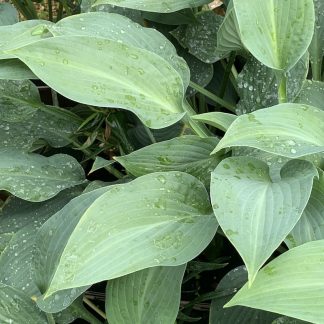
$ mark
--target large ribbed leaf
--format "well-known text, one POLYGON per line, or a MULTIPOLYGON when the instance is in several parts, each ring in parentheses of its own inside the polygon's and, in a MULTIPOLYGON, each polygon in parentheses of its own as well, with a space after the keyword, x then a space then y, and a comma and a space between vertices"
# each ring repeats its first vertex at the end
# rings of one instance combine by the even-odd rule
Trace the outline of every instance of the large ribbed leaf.
POLYGON ((58 193, 63 190, 85 182, 84 172, 80 164, 71 156, 62 154, 58 154, 50 157, 46 157, 36 154, 27 154, 15 149, 0 149, 0 189, 8 191, 16 196, 25 200, 36 202, 46 200, 54 196, 58 193))
POLYGON ((233 51, 239 51, 244 49, 241 39, 239 28, 236 16, 233 6, 231 5, 227 10, 224 20, 219 29, 217 35, 217 51, 219 54, 219 56, 223 56, 233 51))
POLYGON ((206 247, 216 232, 217 223, 210 206, 207 192, 202 183, 190 175, 179 172, 161 172, 143 176, 129 183, 102 188, 80 196, 74 199, 42 226, 38 234, 39 262, 36 266, 36 273, 41 290, 48 296, 57 291, 69 288, 84 286, 107 279, 112 279, 146 268, 157 266, 175 266, 183 264, 195 257, 206 247))
POLYGON ((209 3, 209 0, 176 0, 178 1, 170 0, 166 0, 162 1, 158 0, 147 0, 143 1, 131 0, 96 0, 93 5, 94 6, 105 4, 109 4, 127 8, 135 9, 145 11, 158 12, 165 13, 177 11, 186 8, 198 7, 198 6, 209 3))
POLYGON ((245 263, 248 270, 250 283, 251 285, 258 271, 297 223, 306 205, 312 190, 313 179, 317 174, 317 170, 309 161, 293 160, 284 165, 280 173, 281 178, 274 182, 270 178, 267 164, 254 158, 244 157, 232 157, 222 161, 212 174, 211 189, 211 200, 216 217, 225 234, 238 251, 245 263))
POLYGON ((324 316, 324 285, 323 278, 324 274, 323 259, 324 240, 307 243, 292 249, 278 257, 265 266, 259 273, 251 288, 246 284, 234 297, 230 302, 226 304, 227 307, 239 305, 261 309, 282 314, 313 323, 322 323, 324 316))
POLYGON ((0 26, 10 25, 14 24, 18 22, 18 13, 14 6, 12 4, 8 3, 1 3, 0 6, 0 26))
POLYGON ((295 102, 310 105, 321 109, 324 110, 324 83, 320 81, 316 81, 306 80, 304 83, 302 88, 298 96, 295 100, 295 102))
POLYGON ((70 143, 70 138, 80 125, 80 120, 73 114, 60 108, 47 106, 41 103, 38 90, 36 86, 28 80, 18 81, 0 80, 0 146, 18 148, 29 151, 36 139, 44 139, 51 145, 55 147, 61 147, 70 143))
POLYGON ((27 44, 31 44, 45 37, 49 37, 52 35, 48 33, 47 26, 48 26, 54 23, 48 21, 42 20, 27 20, 8 26, 0 26, 0 59, 6 59, 15 58, 13 54, 5 53, 5 51, 27 45, 27 44))
POLYGON ((0 60, 0 79, 15 80, 37 79, 37 78, 30 70, 26 65, 17 59, 9 59, 7 60, 0 60))
POLYGON ((220 26, 223 21, 223 17, 217 15, 212 11, 203 11, 196 15, 196 19, 197 21, 189 25, 182 25, 175 29, 171 33, 179 42, 183 47, 188 48, 189 52, 190 53, 202 61, 206 63, 211 63, 215 62, 220 59, 219 54, 217 50, 217 39, 215 36, 220 26))
POLYGON ((224 296, 213 299, 212 301, 210 311, 209 324, 271 324, 273 320, 277 318, 279 315, 260 310, 246 307, 236 306, 228 309, 223 307, 248 280, 246 268, 245 265, 235 268, 229 272, 222 278, 215 290, 224 296))
POLYGON ((30 298, 32 297, 37 300, 38 307, 47 312, 56 312, 66 308, 78 295, 77 290, 60 292, 43 301, 39 290, 35 283, 33 276, 34 275, 33 264, 34 247, 37 230, 44 222, 60 209, 74 197, 81 193, 81 188, 72 188, 74 189, 64 191, 52 199, 42 203, 37 204, 23 201, 17 198, 12 198, 5 206, 0 218, 1 238, 3 235, 2 231, 11 236, 11 240, 2 254, 0 260, 0 280, 2 283, 21 290, 30 298))
POLYGON ((209 155, 219 140, 215 137, 206 138, 202 139, 197 136, 190 136, 190 135, 172 139, 167 141, 161 142, 147 146, 128 155, 114 158, 127 169, 126 170, 137 177, 150 173, 160 171, 180 171, 188 173, 196 177, 206 185, 209 185, 210 179, 210 173, 217 165, 222 158, 218 156, 214 157, 209 155))
POLYGON ((274 154, 292 158, 296 158, 322 152, 324 152, 324 112, 314 107, 300 104, 281 104, 273 107, 259 110, 255 112, 243 115, 237 118, 231 125, 225 135, 219 143, 213 153, 227 147, 242 146, 256 148, 274 154))
MULTIPOLYGON (((236 108, 236 113, 240 115, 246 113, 252 112, 261 108, 269 107, 278 104, 278 82, 274 70, 264 65, 251 56, 248 60, 240 74, 239 74, 237 79, 238 85, 238 91, 240 95, 240 100, 236 108)), ((291 70, 287 72, 286 76, 287 78, 287 98, 289 102, 293 102, 301 89, 308 72, 309 60, 308 53, 303 56, 291 70)))
POLYGON ((251 53, 261 62, 265 65, 272 68, 287 71, 294 66, 306 51, 312 39, 315 19, 314 14, 313 0, 266 0, 252 0, 248 2, 240 0, 233 0, 235 11, 239 26, 242 42, 251 53))
POLYGON ((127 109, 133 112, 148 126, 154 128, 163 128, 178 121, 184 115, 183 110, 184 84, 181 77, 171 64, 159 56, 146 50, 114 41, 97 37, 83 36, 62 36, 45 39, 36 43, 20 48, 11 52, 24 62, 42 80, 58 92, 71 99, 87 104, 105 107, 115 107, 127 109), (95 54, 96 60, 92 59, 95 54), (76 51, 80 55, 75 55, 76 51))
POLYGON ((108 316, 109 323, 114 324, 144 324, 154 324, 158 323, 169 324, 174 324, 178 314, 180 304, 182 279, 186 268, 186 264, 175 267, 155 267, 146 269, 109 281, 106 290, 106 312, 108 316))
POLYGON ((236 115, 232 114, 225 113, 219 112, 212 112, 210 113, 206 113, 193 116, 192 118, 199 121, 203 122, 226 132, 227 130, 237 117, 236 115))
POLYGON ((0 319, 1 323, 24 323, 43 324, 47 324, 46 315, 40 311, 30 297, 25 294, 19 290, 12 287, 0 284, 0 319))
POLYGON ((287 245, 291 248, 304 243, 315 240, 319 240, 324 239, 324 172, 319 169, 318 171, 320 175, 319 180, 314 180, 314 183, 311 195, 307 205, 299 221, 291 232, 288 236, 285 241, 287 245))
POLYGON ((99 12, 94 12, 90 13, 70 16, 60 21, 55 25, 50 26, 49 29, 54 36, 72 36, 81 35, 86 36, 101 37, 150 51, 160 56, 164 59, 181 75, 185 90, 188 86, 190 78, 190 72, 183 59, 177 55, 176 49, 170 41, 160 33, 154 29, 149 28, 145 28, 129 19, 118 14, 99 12))

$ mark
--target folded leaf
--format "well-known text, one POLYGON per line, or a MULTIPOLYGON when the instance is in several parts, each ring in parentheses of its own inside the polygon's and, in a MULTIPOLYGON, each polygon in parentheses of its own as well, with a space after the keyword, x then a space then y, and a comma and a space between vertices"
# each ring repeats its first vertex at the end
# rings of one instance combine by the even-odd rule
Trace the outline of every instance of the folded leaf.
POLYGON ((285 241, 289 248, 292 248, 310 241, 316 240, 320 240, 324 239, 324 172, 318 168, 318 171, 320 176, 318 180, 315 179, 311 195, 306 207, 300 219, 291 232, 287 237, 285 241))
POLYGON ((322 323, 324 316, 324 283, 322 279, 324 275, 323 258, 324 240, 310 242, 292 249, 276 258, 264 267, 259 273, 250 289, 247 284, 243 287, 225 307, 239 305, 261 309, 289 316, 314 323, 322 323))
POLYGON ((250 285, 254 280, 258 271, 297 223, 306 205, 312 190, 313 179, 317 174, 317 170, 309 161, 293 160, 284 165, 280 173, 281 179, 274 183, 270 178, 267 164, 256 159, 247 157, 233 157, 224 160, 218 165, 212 174, 211 189, 211 200, 215 215, 226 236, 235 247, 241 256, 248 270, 250 285))
POLYGON ((242 41, 246 48, 262 63, 270 68, 289 71, 305 53, 312 39, 315 19, 313 0, 288 0, 284 1, 280 0, 252 0, 248 2, 239 0, 233 0, 235 11, 239 26, 242 41))

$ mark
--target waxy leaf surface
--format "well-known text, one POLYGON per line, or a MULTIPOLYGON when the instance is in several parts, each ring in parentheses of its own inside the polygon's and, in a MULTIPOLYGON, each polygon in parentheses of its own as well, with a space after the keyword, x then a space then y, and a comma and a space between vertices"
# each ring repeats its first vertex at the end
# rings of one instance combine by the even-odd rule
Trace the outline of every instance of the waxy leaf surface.
POLYGON ((186 264, 174 267, 155 267, 146 269, 109 281, 106 291, 106 312, 108 315, 108 319, 111 324, 140 324, 144 323, 151 324, 160 323, 169 324, 173 324, 177 317, 180 305, 181 291, 181 286, 186 264))
POLYGON ((296 158, 322 152, 324 151, 324 111, 318 109, 314 107, 300 104, 282 104, 272 107, 259 110, 255 112, 243 115, 237 118, 231 125, 225 135, 220 141, 213 153, 228 147, 242 146, 256 148, 266 152, 291 158, 296 158))
POLYGON ((211 200, 215 215, 226 236, 235 247, 244 261, 248 271, 251 285, 258 271, 293 228, 298 221, 306 205, 312 190, 313 179, 317 174, 317 170, 309 161, 293 160, 284 165, 280 173, 281 179, 275 182, 271 181, 267 164, 254 158, 244 157, 233 157, 224 160, 220 163, 212 174, 211 187, 211 200))
POLYGON ((209 243, 215 234, 218 225, 215 217, 212 213, 207 192, 202 183, 189 174, 178 172, 159 172, 143 176, 129 183, 102 188, 80 196, 69 203, 58 213, 45 223, 39 232, 39 249, 40 259, 45 258, 48 262, 37 265, 41 285, 48 296, 59 290, 84 286, 104 280, 113 279, 146 268, 157 266, 175 266, 183 264, 197 256, 209 243), (52 234, 48 241, 48 233, 52 234))
POLYGON ((293 67, 306 51, 312 39, 315 19, 313 0, 250 0, 247 6, 247 1, 233 0, 235 11, 239 26, 242 41, 245 46, 260 62, 269 67, 275 69, 288 71, 293 67))
POLYGON ((276 258, 264 267, 259 273, 251 288, 246 284, 234 297, 230 302, 225 305, 227 307, 239 305, 261 309, 289 316, 313 323, 322 323, 324 316, 324 283, 322 279, 324 275, 323 259, 324 243, 322 240, 307 243, 292 249, 276 258))
POLYGON ((105 4, 109 4, 127 8, 135 9, 145 11, 167 13, 177 11, 186 8, 191 8, 200 6, 206 4, 210 2, 209 0, 176 0, 178 1, 170 0, 166 0, 162 1, 158 0, 147 0, 143 1, 131 0, 96 0, 93 5, 94 6, 105 4))

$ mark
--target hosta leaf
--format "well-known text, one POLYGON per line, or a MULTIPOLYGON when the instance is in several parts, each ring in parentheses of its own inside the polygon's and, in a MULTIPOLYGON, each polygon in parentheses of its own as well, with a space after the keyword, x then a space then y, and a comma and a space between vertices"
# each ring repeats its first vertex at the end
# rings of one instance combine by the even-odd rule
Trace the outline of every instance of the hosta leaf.
POLYGON ((322 279, 324 274, 323 259, 324 240, 313 241, 292 249, 276 258, 264 267, 259 273, 251 287, 245 285, 226 306, 228 307, 238 305, 256 308, 278 313, 314 323, 322 323, 324 316, 324 284, 322 279))
POLYGON ((197 136, 189 136, 180 137, 150 145, 124 156, 116 157, 114 159, 124 166, 127 171, 137 177, 150 173, 161 171, 180 171, 188 173, 194 176, 200 180, 206 185, 209 185, 210 179, 210 173, 221 160, 221 156, 211 157, 210 153, 218 142, 216 137, 205 138, 203 139, 197 136))
POLYGON ((155 173, 143 176, 129 183, 112 186, 104 193, 107 188, 98 189, 75 199, 43 225, 39 233, 38 243, 40 259, 47 258, 47 262, 41 262, 37 267, 38 276, 42 276, 41 286, 48 296, 59 290, 89 285, 96 282, 116 278, 146 268, 157 266, 175 266, 183 264, 195 257, 206 247, 215 234, 217 227, 216 218, 212 215, 207 192, 203 184, 193 177, 187 174, 179 172, 170 172, 166 173, 155 173), (52 234, 48 241, 48 233, 52 234))
POLYGON ((118 0, 96 0, 93 5, 94 6, 105 4, 110 4, 122 7, 140 10, 145 11, 158 12, 165 13, 177 11, 186 8, 190 8, 197 7, 201 5, 209 3, 209 0, 176 0, 178 1, 170 0, 161 1, 157 0, 145 0, 147 1, 125 0, 122 1, 118 0))
POLYGON ((227 9, 225 17, 222 24, 219 28, 217 35, 217 51, 220 57, 222 57, 228 54, 233 51, 238 51, 243 50, 244 47, 242 43, 238 24, 235 12, 233 6, 232 6, 227 9))
POLYGON ((240 0, 233 0, 235 11, 239 26, 242 41, 245 46, 260 62, 269 67, 275 69, 288 71, 293 67, 306 51, 312 39, 315 19, 314 14, 313 0, 270 0, 266 1, 262 0, 253 0, 248 3, 240 0))
POLYGON ((160 56, 164 59, 181 75, 184 86, 184 90, 188 86, 190 78, 190 72, 183 59, 177 55, 176 49, 170 41, 159 32, 154 29, 149 28, 145 28, 127 18, 117 14, 100 12, 90 13, 70 16, 60 21, 55 25, 48 27, 54 36, 86 36, 101 37, 126 44, 152 52, 160 56))
POLYGON ((324 83, 320 81, 316 81, 306 80, 304 83, 302 88, 298 96, 295 100, 296 103, 301 103, 313 106, 321 109, 324 110, 324 83))
POLYGON ((26 65, 17 59, 10 59, 6 60, 0 60, 0 79, 13 80, 22 80, 33 79, 37 79, 37 78, 26 65))
POLYGON ((46 324, 48 323, 45 314, 40 311, 30 297, 25 294, 19 290, 12 287, 0 284, 0 321, 3 323, 25 323, 46 324))
POLYGON ((105 107, 115 107, 127 109, 133 112, 148 126, 154 128, 162 128, 172 124, 183 117, 183 105, 184 89, 181 77, 171 65, 159 56, 151 52, 111 40, 86 36, 62 36, 45 39, 29 46, 20 48, 12 52, 20 59, 42 80, 58 92, 71 99, 87 104, 105 107), (91 59, 96 52, 96 60, 91 59), (75 52, 81 53, 76 57, 75 52), (103 66, 102 62, 109 62, 103 66), (66 47, 67 42, 70 46, 66 47))
POLYGON ((15 58, 13 54, 5 53, 5 51, 10 50, 36 42, 44 38, 52 36, 48 33, 47 26, 54 24, 50 21, 42 20, 27 20, 8 26, 0 26, 0 59, 6 59, 15 58))
POLYGON ((226 132, 229 127, 234 121, 237 117, 236 115, 226 113, 218 112, 210 112, 212 113, 207 113, 196 115, 192 117, 193 119, 198 120, 205 123, 217 128, 226 132))
MULTIPOLYGON (((240 115, 245 113, 254 111, 263 108, 272 106, 278 104, 278 85, 276 76, 273 70, 259 62, 254 57, 250 57, 244 67, 242 71, 238 76, 237 81, 241 100, 239 102, 236 109, 236 113, 240 115)), ((289 102, 293 102, 295 98, 298 94, 302 87, 307 75, 309 62, 308 53, 303 56, 291 70, 287 72, 286 76, 287 78, 287 97, 289 102)))
POLYGON ((141 323, 153 324, 157 323, 174 324, 179 310, 181 294, 181 282, 186 268, 186 264, 175 267, 155 267, 142 270, 108 282, 106 293, 106 311, 108 315, 109 323, 114 324, 143 324, 141 323))
POLYGON ((252 308, 238 306, 228 309, 223 307, 234 295, 248 280, 246 268, 244 266, 240 266, 227 273, 221 280, 216 288, 216 292, 223 293, 223 297, 213 299, 211 304, 209 322, 211 324, 255 324, 271 324, 273 320, 277 318, 279 315, 252 308))
POLYGON ((318 171, 320 176, 318 180, 314 180, 314 184, 310 198, 301 218, 288 236, 285 241, 287 245, 291 248, 304 243, 315 240, 319 240, 324 239, 324 172, 319 169, 318 171))
POLYGON ((292 318, 286 317, 287 316, 282 316, 273 321, 271 324, 309 324, 311 323, 300 320, 292 318))
POLYGON ((212 11, 203 11, 196 15, 197 22, 186 26, 179 26, 176 30, 171 32, 171 33, 180 43, 183 47, 188 48, 189 52, 190 53, 202 61, 206 63, 212 63, 220 59, 220 57, 217 51, 217 37, 215 37, 220 26, 223 21, 223 17, 217 15, 212 11))
POLYGON ((18 13, 14 6, 12 4, 8 3, 1 3, 0 6, 0 26, 10 25, 14 24, 18 22, 18 13))
POLYGON ((58 154, 50 157, 46 157, 36 154, 27 154, 14 149, 0 149, 0 189, 8 191, 18 197, 25 200, 36 202, 46 200, 54 196, 58 193, 63 190, 85 182, 84 173, 83 169, 74 158, 68 155, 58 154))
POLYGON ((179 11, 170 13, 164 13, 146 12, 142 12, 142 15, 144 19, 162 24, 171 25, 177 25, 195 23, 196 19, 192 9, 184 9, 179 11))
POLYGON ((259 110, 255 112, 243 115, 237 118, 231 125, 225 135, 212 153, 217 152, 222 149, 228 147, 242 146, 256 148, 274 154, 292 158, 296 158, 322 152, 324 151, 324 112, 311 106, 299 104, 281 104, 273 107, 259 110))
POLYGON ((111 160, 107 160, 98 156, 95 159, 95 160, 90 171, 89 170, 89 174, 98 170, 106 167, 114 163, 116 161, 111 160))
POLYGON ((280 173, 281 179, 275 182, 271 181, 267 164, 254 158, 244 157, 233 157, 224 160, 218 165, 212 174, 211 187, 211 199, 215 215, 226 236, 235 247, 243 259, 248 270, 250 283, 251 285, 258 271, 293 228, 299 219, 306 205, 312 190, 313 179, 317 174, 317 170, 310 162, 298 160, 292 160, 283 166, 280 173))
POLYGON ((313 79, 317 80, 321 80, 321 71, 322 63, 324 52, 324 3, 320 0, 314 0, 315 12, 315 25, 313 38, 308 50, 310 55, 310 61, 312 65, 312 75, 313 79))
POLYGON ((0 146, 18 148, 25 150, 29 150, 37 139, 44 139, 54 147, 61 147, 70 143, 70 138, 80 125, 80 121, 78 117, 66 110, 56 107, 45 106, 40 99, 37 87, 31 82, 27 80, 22 81, 0 80, 0 146))
POLYGON ((66 190, 48 201, 37 204, 21 200, 17 198, 10 198, 10 201, 4 207, 0 216, 0 236, 2 237, 4 233, 11 234, 12 239, 1 256, 0 261, 0 279, 1 283, 14 287, 21 290, 30 297, 34 295, 39 295, 39 291, 33 280, 33 275, 32 262, 36 232, 43 223, 55 213, 59 210, 75 196, 81 192, 80 188, 74 188, 71 190, 66 190))

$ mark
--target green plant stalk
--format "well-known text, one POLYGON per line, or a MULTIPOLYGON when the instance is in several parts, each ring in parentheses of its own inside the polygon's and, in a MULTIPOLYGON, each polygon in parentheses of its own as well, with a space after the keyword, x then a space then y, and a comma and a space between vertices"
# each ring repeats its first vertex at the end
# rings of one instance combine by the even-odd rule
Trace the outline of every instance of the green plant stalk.
POLYGON ((224 76, 222 81, 221 88, 219 92, 219 96, 220 98, 224 98, 225 92, 228 85, 228 82, 230 79, 231 72, 234 65, 235 60, 236 56, 236 52, 232 52, 230 56, 227 64, 225 69, 224 76))
POLYGON ((47 320, 48 324, 55 324, 55 321, 53 315, 50 313, 46 313, 47 320))
POLYGON ((278 91, 278 97, 279 103, 286 103, 287 101, 287 79, 286 75, 282 75, 280 81, 278 91))
POLYGON ((235 112, 235 107, 231 104, 227 102, 221 98, 212 93, 199 85, 191 81, 190 82, 190 87, 203 94, 210 99, 219 104, 225 108, 232 112, 235 112))
POLYGON ((98 314, 104 319, 106 320, 107 318, 105 313, 103 312, 88 299, 89 298, 83 297, 83 300, 85 304, 86 304, 93 310, 98 314))
POLYGON ((316 81, 322 81, 322 77, 321 73, 322 67, 323 58, 321 57, 316 59, 312 62, 311 63, 312 75, 312 79, 316 81))
POLYGON ((187 122, 196 134, 201 137, 204 138, 211 136, 212 136, 212 134, 204 124, 195 120, 194 120, 190 117, 196 115, 196 113, 194 110, 187 101, 185 101, 183 107, 184 105, 184 110, 185 110, 187 114, 185 116, 185 122, 187 122))
POLYGON ((144 129, 150 140, 153 144, 157 142, 151 130, 147 126, 143 124, 144 128, 144 129))

